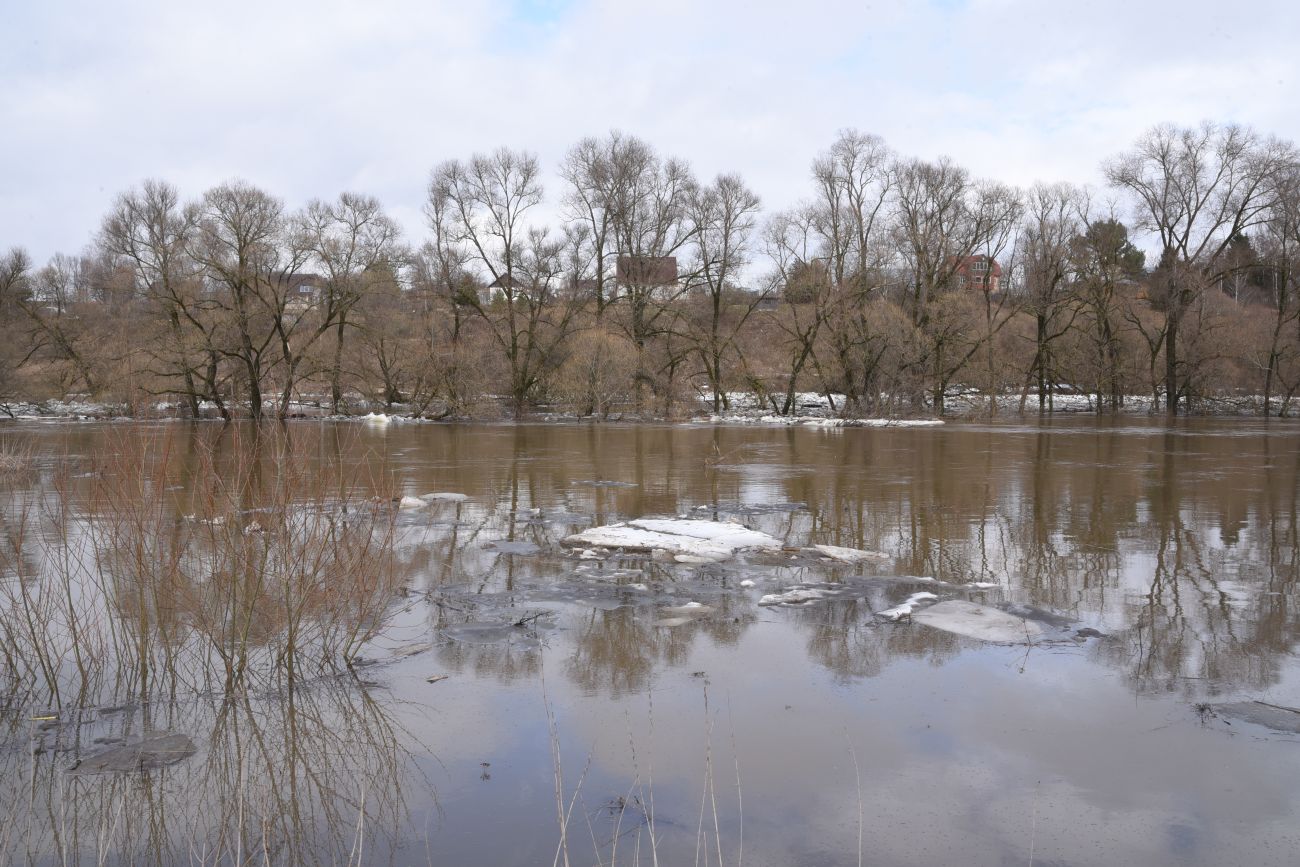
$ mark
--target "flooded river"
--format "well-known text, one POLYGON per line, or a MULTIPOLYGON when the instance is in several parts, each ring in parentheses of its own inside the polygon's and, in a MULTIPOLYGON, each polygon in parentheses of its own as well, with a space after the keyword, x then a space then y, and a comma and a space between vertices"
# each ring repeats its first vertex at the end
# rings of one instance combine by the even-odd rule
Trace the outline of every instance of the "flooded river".
MULTIPOLYGON (((38 645, 42 632, 14 608, 54 574, 69 575, 59 607, 100 622, 92 657, 154 634, 147 657, 225 660, 217 675, 117 669, 67 653, 51 662, 8 661, 0 674, 0 862, 19 864, 309 863, 313 864, 1198 865, 1300 863, 1300 711, 1296 585, 1300 552, 1300 426, 1286 422, 1069 418, 1040 423, 952 423, 935 428, 825 429, 754 426, 481 425, 293 423, 276 449, 258 453, 248 432, 182 424, 6 424, 0 441, 33 455, 26 468, 0 475, 9 627, 38 645), (142 490, 177 528, 221 528, 228 545, 267 532, 260 491, 276 485, 284 507, 283 463, 345 469, 347 493, 390 517, 382 538, 327 569, 300 621, 267 616, 242 630, 244 648, 325 618, 318 642, 336 642, 353 664, 232 687, 229 643, 196 639, 218 569, 166 597, 128 604, 149 558, 170 557, 166 543, 131 552, 117 534, 111 581, 85 583, 108 568, 96 528, 130 499, 129 485, 91 496, 123 450, 163 464, 142 490), (642 517, 741 525, 776 542, 708 556, 592 544, 574 535, 642 517), (240 488, 245 508, 220 511, 196 487, 239 459, 254 468, 240 488), (1013 627, 976 637, 945 609, 1013 627), (65 686, 76 668, 96 670, 92 688, 65 686)), ((349 527, 341 509, 301 558, 349 527)), ((273 669, 285 652, 261 648, 273 669)))

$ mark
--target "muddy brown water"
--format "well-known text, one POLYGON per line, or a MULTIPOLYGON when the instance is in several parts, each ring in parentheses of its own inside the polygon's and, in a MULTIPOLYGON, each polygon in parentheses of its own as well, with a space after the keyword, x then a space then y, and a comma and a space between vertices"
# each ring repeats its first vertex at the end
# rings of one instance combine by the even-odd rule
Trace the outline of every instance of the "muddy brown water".
MULTIPOLYGON (((1231 420, 1069 419, 1035 423, 954 423, 930 429, 823 429, 728 426, 290 424, 293 447, 314 460, 341 460, 396 479, 404 494, 462 493, 399 516, 398 555, 411 581, 356 673, 322 678, 292 692, 176 695, 173 700, 50 709, 24 705, 0 684, 0 859, 8 863, 172 863, 936 865, 1300 864, 1300 740, 1286 708, 1300 707, 1296 587, 1300 540, 1300 425, 1231 420), (645 555, 588 556, 560 544, 569 533, 628 518, 679 515, 743 523, 799 548, 816 543, 883 551, 888 560, 847 566, 792 551, 690 565, 645 555), (1029 618, 1043 641, 985 643, 913 621, 885 622, 874 614, 925 590, 1029 618), (186 749, 117 773, 101 757, 169 736, 186 749), (758 598, 801 584, 834 591, 803 606, 758 606, 758 598)), ((216 425, 15 423, 0 427, 0 439, 34 449, 38 471, 0 479, 7 509, 52 482, 61 462, 95 471, 92 456, 136 438, 184 455, 220 437, 216 425)))

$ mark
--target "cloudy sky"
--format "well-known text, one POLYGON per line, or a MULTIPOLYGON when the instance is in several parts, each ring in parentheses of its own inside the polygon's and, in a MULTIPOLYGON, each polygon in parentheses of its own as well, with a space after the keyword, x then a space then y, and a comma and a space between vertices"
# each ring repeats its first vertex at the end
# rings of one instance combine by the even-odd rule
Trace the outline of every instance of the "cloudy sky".
POLYGON ((1121 149, 1155 121, 1231 120, 1300 141, 1299 5, 1293 0, 1226 2, 1127 0, 781 0, 606 2, 595 0, 309 0, 227 0, 221 3, 81 0, 2 0, 0 9, 0 248, 25 245, 37 259, 83 248, 114 195, 147 177, 165 177, 193 196, 219 181, 243 176, 296 205, 348 189, 376 194, 417 240, 422 232, 419 207, 428 173, 438 161, 504 145, 532 149, 551 171, 568 146, 582 136, 621 128, 693 163, 699 175, 738 170, 772 210, 792 204, 805 193, 809 161, 845 126, 881 134, 898 151, 923 156, 950 155, 979 174, 1025 185, 1039 179, 1097 183, 1099 159, 1121 149))

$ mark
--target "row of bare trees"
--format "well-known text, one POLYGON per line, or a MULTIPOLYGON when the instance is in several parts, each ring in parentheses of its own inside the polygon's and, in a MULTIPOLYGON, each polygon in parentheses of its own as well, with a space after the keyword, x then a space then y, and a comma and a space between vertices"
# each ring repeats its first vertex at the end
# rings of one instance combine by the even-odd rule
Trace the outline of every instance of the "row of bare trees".
POLYGON ((947 158, 930 161, 898 155, 876 136, 846 130, 813 163, 808 198, 787 210, 764 215, 758 196, 735 173, 702 182, 687 165, 622 132, 579 141, 561 161, 558 207, 545 207, 541 165, 530 153, 503 149, 436 165, 427 188, 425 238, 412 245, 373 197, 349 193, 292 211, 265 190, 235 180, 187 202, 170 184, 151 180, 118 196, 84 256, 57 255, 39 270, 15 247, 0 262, 0 401, 73 396, 199 414, 292 415, 310 405, 333 413, 385 406, 436 418, 551 405, 582 414, 730 409, 738 398, 776 413, 795 414, 809 392, 847 415, 943 412, 957 395, 965 406, 1051 409, 1063 392, 1085 396, 1097 410, 1116 410, 1134 398, 1172 414, 1233 406, 1286 413, 1300 385, 1300 308, 1295 267, 1300 246, 1300 158, 1293 146, 1242 127, 1207 123, 1194 127, 1158 126, 1103 165, 1109 189, 1099 192, 1063 182, 1024 189, 977 178, 947 158))

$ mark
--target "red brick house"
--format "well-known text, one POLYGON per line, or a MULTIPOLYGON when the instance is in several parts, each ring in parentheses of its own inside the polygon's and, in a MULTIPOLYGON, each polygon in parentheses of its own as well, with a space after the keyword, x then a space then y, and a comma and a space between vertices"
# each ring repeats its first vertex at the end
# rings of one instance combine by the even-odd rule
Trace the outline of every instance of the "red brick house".
POLYGON ((953 273, 953 286, 958 289, 972 288, 980 291, 999 292, 1002 270, 998 262, 985 255, 972 255, 960 258, 953 273))

